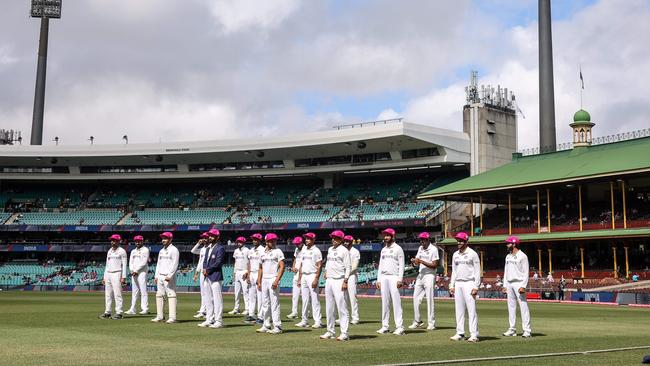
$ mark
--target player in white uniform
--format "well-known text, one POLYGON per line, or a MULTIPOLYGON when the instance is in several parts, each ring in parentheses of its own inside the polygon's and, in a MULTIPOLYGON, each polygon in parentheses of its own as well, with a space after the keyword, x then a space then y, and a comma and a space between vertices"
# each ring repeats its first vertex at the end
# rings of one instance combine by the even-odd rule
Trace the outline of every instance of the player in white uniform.
POLYGON ((349 304, 350 312, 350 324, 359 324, 358 302, 357 297, 357 271, 360 260, 360 251, 353 247, 354 238, 350 235, 346 235, 344 238, 344 246, 349 250, 351 266, 350 274, 347 286, 346 303, 349 304))
POLYGON ((234 309, 227 313, 233 315, 240 314, 249 314, 248 287, 247 275, 249 266, 248 261, 249 261, 248 256, 249 249, 245 246, 246 238, 240 236, 235 241, 238 248, 234 250, 233 257, 235 262, 234 265, 234 286, 235 290, 234 299, 234 309), (244 311, 240 312, 240 298, 243 298, 244 304, 244 311))
POLYGON ((148 299, 147 282, 148 264, 150 252, 148 248, 143 245, 144 238, 140 235, 134 237, 136 248, 132 250, 130 254, 129 267, 131 274, 132 297, 131 308, 124 314, 133 315, 137 314, 136 313, 137 298, 140 297, 141 309, 140 314, 144 315, 149 313, 148 308, 148 299))
POLYGON ((502 335, 507 336, 516 336, 516 311, 518 303, 522 320, 523 338, 531 338, 530 314, 526 297, 526 290, 529 278, 529 264, 528 259, 525 253, 519 249, 520 239, 515 236, 510 236, 506 239, 507 247, 509 253, 506 257, 503 280, 504 282, 503 292, 507 293, 508 310, 509 318, 509 329, 502 335))
POLYGON ((260 289, 256 285, 261 258, 265 250, 265 246, 261 245, 262 241, 262 234, 256 233, 250 236, 250 238, 253 243, 253 247, 248 251, 248 270, 247 281, 249 285, 249 291, 248 295, 249 299, 249 313, 247 318, 243 321, 250 324, 258 323, 262 324, 260 312, 261 306, 261 300, 262 294, 260 289))
POLYGON ((430 236, 428 232, 421 232, 418 237, 421 244, 415 257, 411 259, 412 266, 419 266, 419 272, 415 283, 413 299, 414 311, 414 320, 409 329, 414 329, 422 327, 424 323, 420 320, 420 305, 425 297, 427 301, 427 330, 435 330, 435 324, 434 298, 435 282, 435 275, 439 257, 437 246, 430 244, 430 236))
POLYGON ((105 287, 105 312, 99 318, 106 319, 111 318, 111 311, 113 299, 115 300, 115 312, 112 319, 122 319, 122 314, 123 300, 121 291, 127 274, 127 255, 125 250, 119 246, 122 239, 119 234, 113 234, 109 239, 111 243, 111 247, 107 254, 106 265, 102 282, 105 287))
POLYGON ((303 237, 295 237, 292 242, 296 247, 294 250, 293 258, 293 262, 291 272, 293 272, 292 295, 292 304, 291 313, 287 315, 287 318, 294 319, 298 317, 298 310, 299 300, 301 297, 301 288, 299 271, 300 267, 300 253, 303 247, 303 237))
POLYGON ((382 308, 382 326, 376 333, 384 334, 389 332, 390 308, 392 303, 394 320, 396 329, 392 334, 399 335, 404 335, 403 319, 400 294, 399 289, 402 285, 404 270, 404 253, 401 247, 395 243, 395 230, 388 228, 382 231, 385 246, 382 249, 378 269, 377 288, 381 290, 382 308))
POLYGON ((200 238, 191 250, 191 253, 199 256, 193 279, 195 282, 199 280, 200 294, 201 299, 200 308, 193 317, 198 319, 205 318, 206 312, 206 302, 208 297, 207 292, 211 290, 206 286, 207 282, 203 274, 203 264, 208 244, 209 233, 205 232, 200 235, 200 238))
POLYGON ((262 327, 256 330, 259 333, 279 334, 283 332, 281 325, 279 294, 279 285, 285 269, 284 258, 284 253, 275 247, 278 240, 277 234, 269 233, 265 235, 266 248, 261 260, 258 276, 257 285, 262 292, 262 312, 264 319, 262 327), (271 330, 271 319, 274 327, 271 330))
POLYGON ((299 276, 302 295, 302 312, 301 321, 294 325, 305 328, 308 327, 308 318, 309 306, 311 302, 312 315, 314 322, 312 328, 322 328, 321 308, 319 298, 319 281, 322 268, 322 252, 313 244, 316 237, 315 233, 308 233, 303 235, 305 244, 301 251, 298 253, 300 265, 299 270, 299 276))
POLYGON ((450 294, 455 298, 456 330, 456 334, 449 339, 456 341, 464 339, 464 333, 465 312, 467 311, 469 318, 469 329, 470 333, 469 342, 478 342, 478 317, 476 311, 476 297, 481 279, 480 270, 480 260, 478 255, 475 251, 468 247, 468 242, 469 238, 467 233, 461 232, 454 236, 458 243, 458 250, 452 255, 452 274, 449 286, 450 294))
POLYGON ((179 250, 172 244, 173 236, 172 232, 165 232, 160 235, 163 247, 159 252, 154 279, 157 286, 156 303, 157 314, 155 318, 150 321, 155 322, 161 322, 165 319, 163 310, 165 297, 168 299, 168 308, 169 314, 167 323, 177 323, 176 314, 177 307, 176 286, 176 273, 178 269, 179 259, 179 250))
POLYGON ((335 312, 338 308, 338 316, 340 320, 340 335, 335 339, 339 341, 345 341, 349 340, 348 332, 349 322, 349 318, 346 300, 347 292, 351 267, 349 250, 342 245, 345 236, 342 231, 336 230, 331 233, 332 245, 328 250, 325 273, 326 282, 325 286, 327 330, 324 334, 319 337, 322 339, 330 339, 335 337, 335 324, 336 316, 335 312))

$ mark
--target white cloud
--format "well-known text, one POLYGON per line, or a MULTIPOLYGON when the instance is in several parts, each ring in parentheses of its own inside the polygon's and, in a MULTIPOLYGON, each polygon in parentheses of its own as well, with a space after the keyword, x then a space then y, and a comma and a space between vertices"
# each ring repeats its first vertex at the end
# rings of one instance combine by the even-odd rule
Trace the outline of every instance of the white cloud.
POLYGON ((0 46, 0 68, 5 67, 7 67, 19 61, 18 57, 16 57, 13 53, 13 47, 12 47, 8 45, 4 45, 0 46))
POLYGON ((294 13, 300 7, 300 0, 203 0, 215 20, 223 29, 224 33, 232 33, 253 28, 257 28, 262 30, 271 29, 279 26, 283 21, 294 13))

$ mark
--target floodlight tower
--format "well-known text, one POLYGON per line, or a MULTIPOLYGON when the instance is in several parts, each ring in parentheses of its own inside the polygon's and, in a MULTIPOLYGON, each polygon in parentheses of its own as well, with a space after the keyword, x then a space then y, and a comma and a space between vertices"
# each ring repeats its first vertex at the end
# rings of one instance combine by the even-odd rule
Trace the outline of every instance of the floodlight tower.
POLYGON ((31 17, 41 19, 40 35, 38 56, 36 81, 31 138, 31 145, 42 145, 44 107, 47 60, 49 21, 50 18, 59 19, 61 15, 62 0, 31 0, 31 17))

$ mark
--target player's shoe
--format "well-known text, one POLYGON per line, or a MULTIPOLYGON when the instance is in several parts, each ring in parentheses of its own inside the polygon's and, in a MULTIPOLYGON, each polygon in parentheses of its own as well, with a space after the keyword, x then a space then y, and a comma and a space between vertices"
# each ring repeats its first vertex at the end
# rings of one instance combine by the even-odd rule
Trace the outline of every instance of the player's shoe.
POLYGON ((308 323, 304 321, 302 321, 300 322, 295 324, 296 327, 307 328, 309 327, 308 323))
POLYGON ((270 332, 270 329, 267 327, 263 325, 263 326, 258 329, 256 329, 256 332, 259 333, 266 333, 270 332))
POLYGON ((340 336, 336 337, 336 340, 339 341, 348 341, 349 339, 348 335, 346 334, 341 334, 340 336))
POLYGON ((335 338, 335 335, 332 333, 328 331, 319 337, 321 339, 330 339, 335 338))
POLYGON ((100 315, 99 314, 98 318, 103 319, 107 319, 111 318, 111 313, 104 313, 100 315))
POLYGON ((270 330, 268 333, 275 335, 283 333, 283 331, 281 327, 274 327, 274 329, 270 330))
POLYGON ((169 319, 165 322, 168 324, 172 324, 177 323, 179 322, 175 319, 169 319))
POLYGON ((504 335, 502 336, 509 337, 513 337, 517 335, 516 332, 517 331, 511 330, 510 329, 502 334, 504 335))
POLYGON ((396 329, 393 333, 395 335, 405 335, 405 331, 403 327, 400 327, 396 329))
POLYGON ((435 325, 431 324, 429 325, 428 325, 426 329, 430 331, 432 331, 436 329, 435 325))
POLYGON ((231 315, 236 315, 240 314, 240 311, 238 309, 234 309, 230 311, 227 313, 231 315))
POLYGON ((164 318, 156 317, 152 319, 151 318, 151 322, 163 322, 164 320, 164 318))
POLYGON ((136 315, 136 312, 133 310, 129 310, 127 311, 123 314, 130 315, 136 315))
POLYGON ((423 327, 424 323, 421 321, 415 321, 407 328, 411 329, 415 329, 423 327))
POLYGON ((522 336, 524 338, 532 338, 532 334, 529 332, 524 332, 522 336))
POLYGON ((214 322, 213 324, 209 325, 209 328, 214 329, 219 329, 224 327, 223 323, 219 322, 214 322))
POLYGON ((464 339, 464 335, 462 334, 455 334, 454 336, 450 337, 450 340, 455 341, 465 340, 464 339))
POLYGON ((322 328, 324 326, 320 323, 316 323, 312 325, 311 328, 316 329, 322 328))
POLYGON ((245 323, 249 324, 253 324, 257 321, 256 320, 255 318, 250 316, 246 316, 244 320, 242 321, 245 323))
POLYGON ((199 327, 205 328, 210 326, 211 325, 213 324, 207 320, 203 322, 196 325, 199 327))
POLYGON ((120 313, 118 313, 113 316, 112 317, 113 320, 118 320, 123 318, 123 315, 120 313))
POLYGON ((389 328, 385 327, 384 327, 380 328, 380 329, 376 331, 376 333, 381 334, 386 334, 390 332, 389 328))
POLYGON ((286 316, 289 319, 294 319, 298 318, 298 314, 294 313, 291 313, 286 316))
POLYGON ((469 336, 471 337, 466 340, 469 342, 475 343, 479 342, 479 338, 475 336, 469 336))
POLYGON ((357 325, 359 324, 359 320, 358 319, 354 319, 350 321, 350 324, 357 325))
POLYGON ((257 318, 255 322, 258 324, 263 324, 264 322, 261 318, 257 318))
POLYGON ((335 321, 335 325, 340 325, 340 319, 336 319, 335 321))
POLYGON ((141 311, 137 314, 144 315, 148 315, 149 313, 149 311, 147 310, 143 310, 141 311))
POLYGON ((200 312, 197 312, 193 317, 198 319, 203 318, 205 318, 205 314, 200 312))

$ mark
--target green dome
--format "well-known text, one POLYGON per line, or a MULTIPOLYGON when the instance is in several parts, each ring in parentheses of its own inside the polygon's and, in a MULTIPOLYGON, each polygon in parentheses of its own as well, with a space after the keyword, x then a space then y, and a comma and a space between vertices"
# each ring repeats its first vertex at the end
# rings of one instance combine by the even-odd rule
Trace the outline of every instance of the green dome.
POLYGON ((586 111, 582 109, 581 109, 574 114, 573 121, 576 122, 590 122, 590 114, 586 111))

